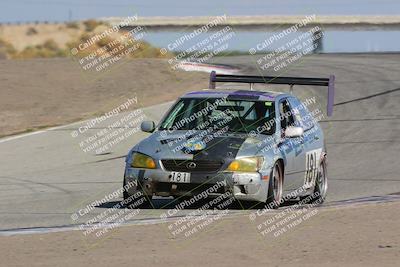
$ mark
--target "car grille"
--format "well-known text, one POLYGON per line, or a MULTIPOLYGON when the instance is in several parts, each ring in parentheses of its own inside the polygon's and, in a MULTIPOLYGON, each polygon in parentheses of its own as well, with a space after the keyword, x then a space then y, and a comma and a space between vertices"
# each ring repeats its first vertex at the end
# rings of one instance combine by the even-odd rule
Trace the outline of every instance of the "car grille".
POLYGON ((162 160, 162 163, 164 167, 167 171, 186 172, 216 172, 220 170, 224 162, 220 161, 200 160, 175 160, 171 159, 173 160, 162 160))
MULTIPOLYGON (((214 186, 217 184, 213 183, 209 184, 205 183, 204 184, 192 183, 184 184, 176 183, 178 184, 173 184, 177 187, 173 191, 180 192, 190 192, 193 194, 200 193, 206 191, 213 193, 221 194, 225 193, 225 188, 220 186, 214 186)), ((172 183, 160 182, 155 184, 155 191, 160 192, 171 192, 172 183)))

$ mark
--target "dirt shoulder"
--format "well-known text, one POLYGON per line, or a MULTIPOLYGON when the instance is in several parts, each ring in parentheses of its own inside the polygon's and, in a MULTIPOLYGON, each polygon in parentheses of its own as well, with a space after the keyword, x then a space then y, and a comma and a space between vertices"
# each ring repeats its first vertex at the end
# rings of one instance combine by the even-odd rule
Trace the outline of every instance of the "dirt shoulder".
POLYGON ((79 231, 32 235, 21 235, 0 238, 0 246, 3 264, 7 266, 83 266, 95 264, 99 266, 154 266, 158 264, 165 266, 326 266, 397 266, 400 255, 400 233, 397 227, 400 225, 399 202, 382 204, 371 204, 359 207, 347 207, 318 210, 316 214, 277 237, 271 236, 263 237, 257 230, 257 224, 273 216, 270 214, 260 217, 251 223, 248 216, 225 218, 207 227, 206 231, 195 237, 189 238, 173 238, 168 231, 168 224, 163 224, 120 227, 107 236, 100 239, 95 243, 91 242, 79 231))
POLYGON ((61 59, 6 60, 0 60, 0 137, 20 132, 28 131, 71 122, 95 116, 111 110, 126 102, 129 97, 137 96, 139 106, 146 106, 176 99, 176 97, 188 91, 208 87, 208 75, 204 73, 194 73, 179 71, 173 71, 164 59, 135 59, 127 60, 123 65, 93 81, 88 80, 82 73, 80 66, 69 58, 61 59))

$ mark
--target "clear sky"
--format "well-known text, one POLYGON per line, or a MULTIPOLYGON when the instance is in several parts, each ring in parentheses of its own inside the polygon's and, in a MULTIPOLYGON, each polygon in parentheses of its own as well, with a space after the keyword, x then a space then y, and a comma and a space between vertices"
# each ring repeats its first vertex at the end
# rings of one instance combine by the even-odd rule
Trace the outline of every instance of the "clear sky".
POLYGON ((396 15, 400 15, 400 0, 200 0, 144 0, 140 1, 136 0, 0 0, 0 22, 18 22, 45 21, 65 21, 72 17, 72 19, 83 19, 107 16, 126 16, 134 14, 141 16, 185 16, 218 15, 224 14, 231 15, 259 15, 282 14, 323 14, 327 15, 332 14, 344 15, 357 14, 367 14, 382 15, 387 14, 396 15))

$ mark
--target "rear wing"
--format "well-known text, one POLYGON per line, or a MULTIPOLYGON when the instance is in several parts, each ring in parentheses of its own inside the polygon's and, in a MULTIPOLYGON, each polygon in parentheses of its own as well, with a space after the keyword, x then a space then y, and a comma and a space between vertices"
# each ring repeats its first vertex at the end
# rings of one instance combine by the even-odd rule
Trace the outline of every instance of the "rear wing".
POLYGON ((249 83, 252 90, 252 84, 258 83, 273 84, 286 84, 290 85, 290 92, 293 93, 293 86, 296 85, 324 86, 328 86, 327 98, 327 115, 331 116, 333 112, 334 100, 334 86, 335 76, 331 74, 329 78, 315 78, 293 77, 284 77, 262 76, 231 75, 226 75, 218 74, 214 71, 210 72, 210 76, 209 89, 216 89, 216 82, 225 82, 244 83, 249 83))

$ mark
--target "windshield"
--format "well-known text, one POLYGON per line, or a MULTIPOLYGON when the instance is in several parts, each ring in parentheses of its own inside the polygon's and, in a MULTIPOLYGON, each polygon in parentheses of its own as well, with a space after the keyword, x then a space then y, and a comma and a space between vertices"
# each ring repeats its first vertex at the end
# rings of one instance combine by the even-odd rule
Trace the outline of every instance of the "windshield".
POLYGON ((209 128, 220 129, 224 128, 229 132, 235 132, 246 133, 255 132, 259 134, 272 134, 275 132, 274 107, 274 102, 268 101, 234 100, 223 98, 184 98, 179 101, 174 106, 161 124, 160 130, 201 130, 209 128))

